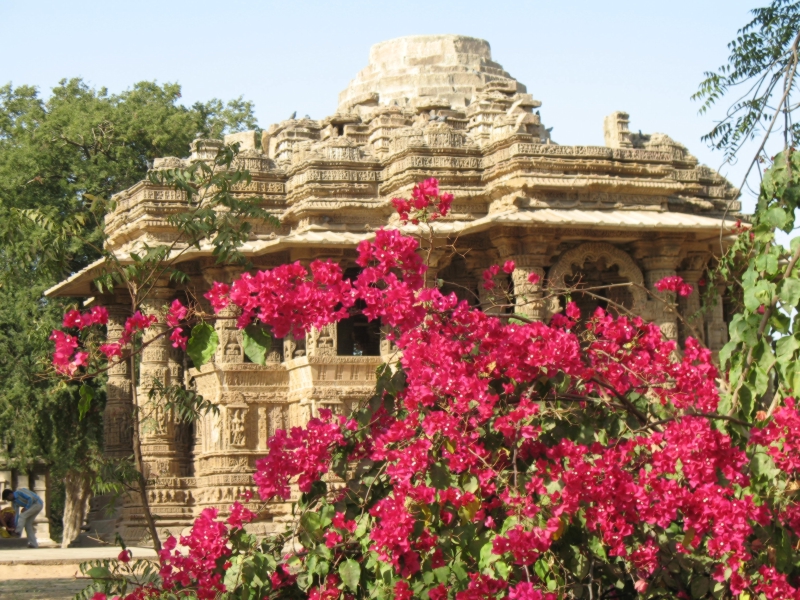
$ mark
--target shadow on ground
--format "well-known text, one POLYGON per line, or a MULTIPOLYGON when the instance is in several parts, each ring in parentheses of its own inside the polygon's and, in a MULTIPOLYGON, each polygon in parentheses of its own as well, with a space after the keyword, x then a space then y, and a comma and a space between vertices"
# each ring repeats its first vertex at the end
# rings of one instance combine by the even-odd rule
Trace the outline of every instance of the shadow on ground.
POLYGON ((69 600, 88 585, 88 581, 69 578, 59 578, 57 579, 48 579, 10 580, 0 581, 0 597, 4 600, 69 600))

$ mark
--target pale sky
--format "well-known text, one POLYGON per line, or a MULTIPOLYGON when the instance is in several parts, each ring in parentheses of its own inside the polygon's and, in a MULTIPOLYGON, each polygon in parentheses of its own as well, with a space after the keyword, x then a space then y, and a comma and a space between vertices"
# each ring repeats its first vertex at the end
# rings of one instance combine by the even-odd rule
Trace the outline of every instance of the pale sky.
POLYGON ((698 116, 698 103, 689 99, 706 71, 716 69, 727 60, 727 44, 750 18, 749 9, 767 4, 769 0, 647 0, 475 1, 334 1, 248 2, 236 0, 40 1, 0 0, 0 83, 37 85, 45 96, 61 78, 80 76, 92 85, 120 92, 140 80, 181 83, 186 104, 215 97, 228 99, 242 95, 254 102, 261 128, 290 116, 293 111, 319 119, 335 112, 338 94, 367 62, 370 45, 404 35, 445 33, 464 34, 489 40, 494 59, 543 103, 540 116, 557 143, 603 145, 602 117, 618 109, 631 113, 631 131, 662 132, 685 144, 704 163, 719 170, 738 186, 743 173, 742 165, 721 165, 723 156, 706 148, 700 137, 713 127, 712 115, 698 116))

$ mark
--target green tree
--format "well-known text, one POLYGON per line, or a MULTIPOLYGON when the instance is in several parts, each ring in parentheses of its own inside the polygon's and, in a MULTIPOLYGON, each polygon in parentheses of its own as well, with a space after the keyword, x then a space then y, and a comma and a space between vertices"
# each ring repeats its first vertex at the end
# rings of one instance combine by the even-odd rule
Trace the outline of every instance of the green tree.
MULTIPOLYGON (((69 301, 42 299, 46 289, 100 256, 95 247, 102 243, 102 218, 108 205, 102 199, 143 179, 154 157, 187 155, 190 142, 196 137, 219 137, 228 132, 257 128, 252 104, 239 98, 226 103, 216 99, 186 107, 180 104, 180 85, 140 82, 121 94, 110 94, 105 88, 93 89, 79 79, 62 80, 47 99, 34 86, 0 86, 0 382, 0 428, 3 432, 3 453, 12 466, 25 470, 38 459, 50 463, 56 488, 55 506, 64 506, 63 487, 58 498, 58 482, 76 490, 86 490, 85 477, 95 469, 101 453, 101 403, 82 421, 78 413, 78 386, 48 379, 51 344, 46 340, 50 331, 58 326, 69 301), (65 236, 58 223, 80 223, 81 235, 65 236), (47 217, 50 228, 28 218, 31 210, 47 217)), ((81 505, 72 520, 79 522, 84 510, 81 505)), ((72 503, 84 504, 83 494, 72 503)), ((96 384, 102 398, 102 380, 96 384)))

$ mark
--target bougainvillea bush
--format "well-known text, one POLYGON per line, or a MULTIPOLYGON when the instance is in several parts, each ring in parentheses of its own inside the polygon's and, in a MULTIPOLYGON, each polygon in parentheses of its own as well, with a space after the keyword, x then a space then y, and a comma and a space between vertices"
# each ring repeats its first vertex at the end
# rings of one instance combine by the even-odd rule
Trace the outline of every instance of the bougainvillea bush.
MULTIPOLYGON (((124 551, 110 569, 95 571, 94 598, 255 598, 487 600, 554 600, 558 598, 800 598, 796 571, 800 510, 792 494, 800 458, 800 412, 790 397, 768 417, 762 413, 752 422, 718 412, 720 375, 709 351, 689 337, 680 351, 657 327, 633 316, 584 315, 570 302, 548 322, 528 322, 518 315, 491 315, 425 284, 425 266, 417 239, 386 228, 358 247, 360 275, 349 281, 336 263, 294 264, 243 276, 230 285, 216 283, 207 296, 216 311, 235 304, 240 310, 239 327, 265 327, 278 336, 303 333, 345 317, 357 301, 364 314, 390 330, 397 360, 379 369, 376 392, 349 416, 321 410, 306 426, 275 432, 253 478, 262 501, 288 500, 294 485, 303 495, 295 507, 296 523, 284 534, 258 541, 244 527, 257 516, 237 501, 226 515, 205 509, 186 536, 165 541, 154 576, 131 585, 143 567, 124 551)), ((57 367, 71 374, 98 359, 116 360, 126 346, 81 344, 77 336, 55 333, 57 367)), ((413 199, 394 202, 404 220, 426 222, 446 213, 452 199, 430 180, 415 189, 413 199)), ((182 329, 195 316, 178 302, 163 316, 135 313, 125 331, 136 336, 157 318, 164 319, 176 348, 187 345, 182 329)), ((89 329, 103 322, 103 314, 71 314, 65 324, 89 329)), ((692 290, 676 277, 659 284, 665 293, 688 294, 692 290)))

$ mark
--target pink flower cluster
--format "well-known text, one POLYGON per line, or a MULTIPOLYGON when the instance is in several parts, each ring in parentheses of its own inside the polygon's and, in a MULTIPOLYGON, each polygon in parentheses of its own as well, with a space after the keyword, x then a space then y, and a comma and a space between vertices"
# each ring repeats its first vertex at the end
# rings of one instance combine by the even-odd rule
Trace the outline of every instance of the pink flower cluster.
MULTIPOLYGON (((81 340, 60 330, 54 330, 49 339, 55 343, 53 363, 58 372, 70 376, 74 375, 80 367, 86 367, 89 361, 90 351, 79 349, 81 340)), ((159 320, 157 316, 145 314, 137 310, 133 315, 127 318, 122 333, 118 342, 98 344, 97 350, 109 361, 122 358, 123 348, 130 344, 134 336, 145 331, 159 320)), ((189 309, 177 299, 172 302, 165 316, 165 322, 172 329, 170 337, 173 347, 185 350, 188 338, 180 324, 189 315, 189 309)), ((71 310, 66 313, 63 320, 63 327, 83 330, 94 325, 108 325, 108 313, 105 307, 97 306, 82 314, 77 310, 71 310)))
POLYGON ((310 272, 298 262, 251 274, 247 273, 230 285, 216 283, 205 295, 217 313, 231 303, 241 308, 242 312, 238 322, 241 328, 256 319, 271 327, 276 337, 283 337, 290 333, 301 337, 311 326, 320 327, 332 321, 347 316, 347 308, 353 305, 350 282, 344 279, 341 269, 338 265, 329 261, 313 261, 310 266, 310 272), (342 305, 338 310, 334 310, 335 305, 342 305))
POLYGON ((94 306, 89 311, 82 313, 74 309, 67 312, 64 317, 62 325, 66 328, 77 328, 81 330, 93 325, 106 325, 108 321, 108 313, 106 308, 102 306, 94 306))
POLYGON ((55 349, 52 362, 57 372, 68 375, 72 375, 81 367, 85 367, 88 363, 89 353, 84 351, 77 351, 79 343, 78 339, 59 330, 53 330, 49 339, 55 343, 55 349))
MULTIPOLYGON (((79 349, 79 339, 60 330, 53 330, 49 339, 55 343, 55 349, 52 362, 57 372, 67 375, 74 375, 78 369, 88 365, 89 353, 79 349)), ((108 313, 106 307, 96 306, 83 313, 77 310, 70 310, 65 314, 62 325, 66 328, 75 328, 82 330, 95 325, 106 325, 108 321, 108 313)))
POLYGON ((195 521, 188 536, 181 536, 179 543, 189 551, 185 554, 178 549, 176 537, 171 536, 166 540, 159 555, 161 565, 160 574, 165 590, 194 587, 198 598, 203 599, 217 598, 220 593, 226 590, 222 582, 225 562, 231 553, 228 543, 228 530, 223 523, 217 521, 218 511, 213 508, 206 508, 195 521))
POLYGON ((681 277, 677 276, 667 276, 655 283, 655 288, 660 292, 671 292, 676 293, 680 296, 685 297, 689 296, 693 291, 693 287, 689 284, 685 283, 681 277))
POLYGON ((431 221, 447 215, 450 210, 453 200, 453 194, 439 192, 439 181, 433 177, 414 186, 411 199, 395 198, 391 201, 403 222, 411 221, 414 225, 422 221, 431 221))
POLYGON ((292 479, 299 476, 297 483, 300 490, 304 492, 310 491, 311 485, 328 471, 331 457, 331 446, 343 443, 340 418, 334 418, 330 410, 322 409, 319 418, 312 418, 305 428, 295 427, 288 433, 284 430, 278 430, 269 441, 269 452, 267 456, 257 461, 254 479, 262 499, 266 500, 276 496, 288 500, 290 493, 289 483, 292 479))
POLYGON ((105 355, 106 359, 110 361, 114 357, 122 357, 122 348, 128 345, 136 334, 143 332, 158 321, 156 315, 147 315, 140 312, 142 311, 136 311, 133 315, 127 318, 119 342, 104 344, 99 346, 100 352, 105 355))
POLYGON ((188 335, 184 335, 184 330, 178 325, 187 318, 189 311, 188 307, 184 306, 179 299, 175 299, 172 303, 166 315, 165 320, 168 326, 173 328, 170 336, 170 340, 174 348, 179 348, 185 351, 187 346, 188 339, 188 335))

